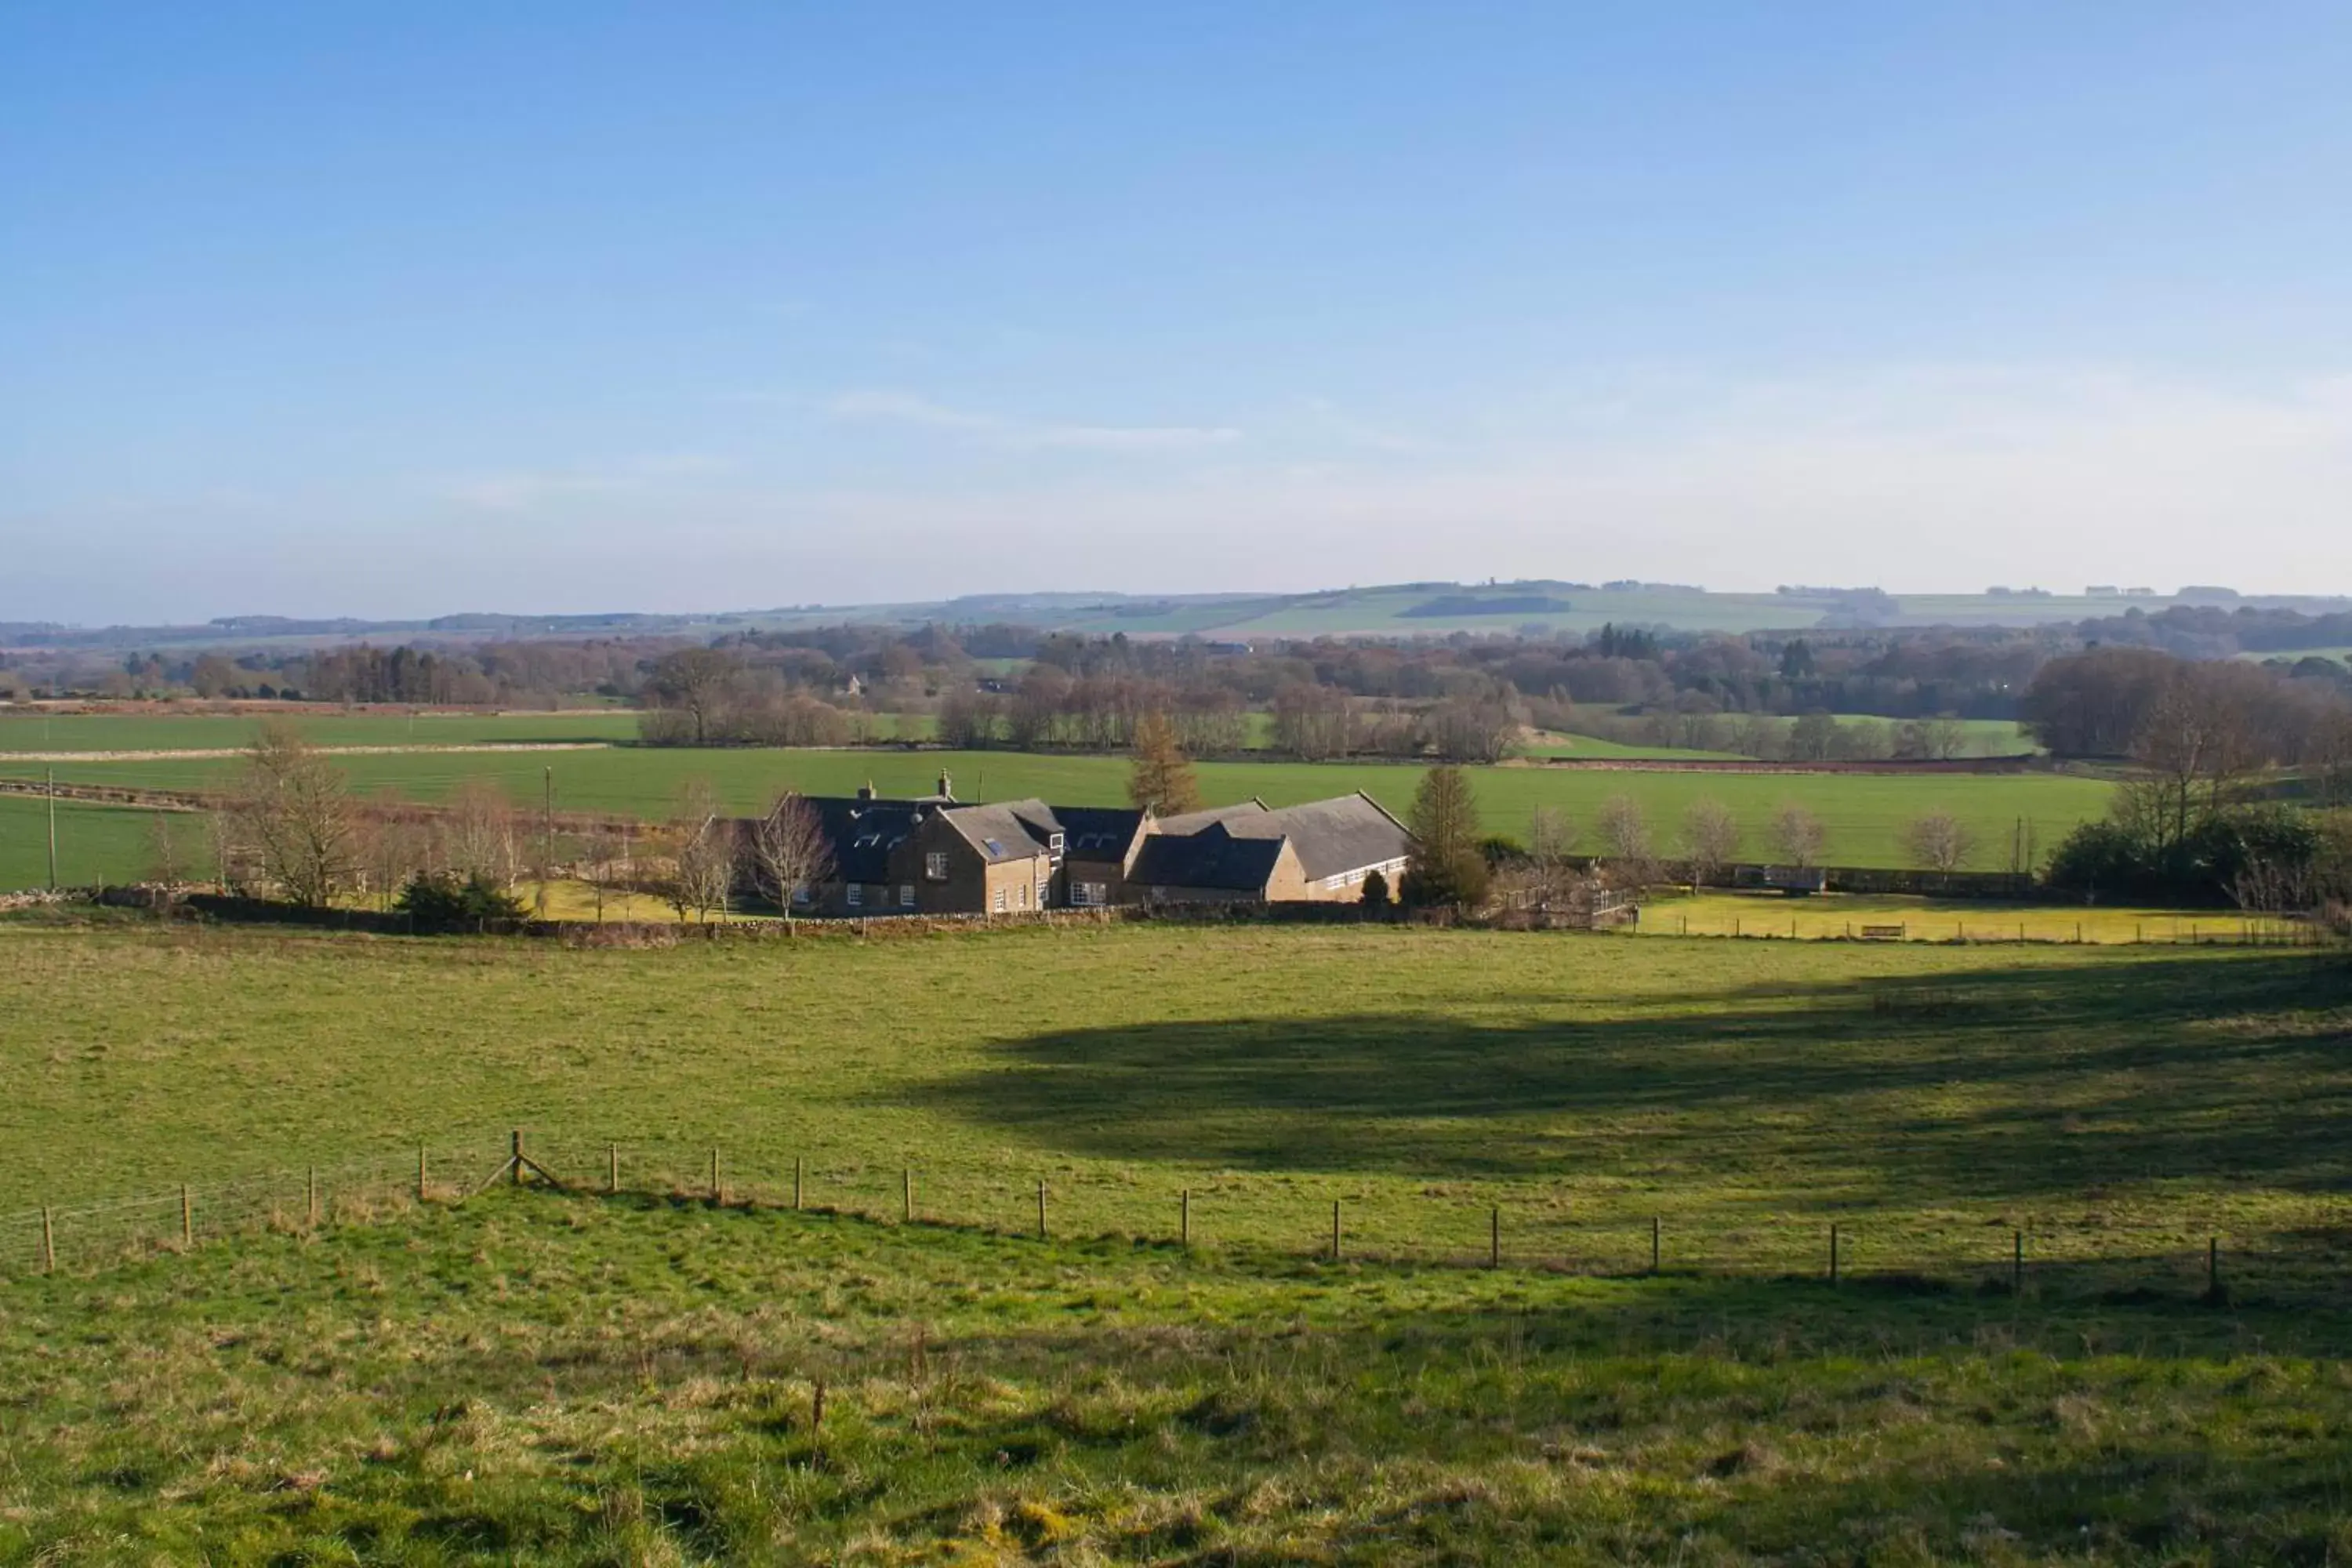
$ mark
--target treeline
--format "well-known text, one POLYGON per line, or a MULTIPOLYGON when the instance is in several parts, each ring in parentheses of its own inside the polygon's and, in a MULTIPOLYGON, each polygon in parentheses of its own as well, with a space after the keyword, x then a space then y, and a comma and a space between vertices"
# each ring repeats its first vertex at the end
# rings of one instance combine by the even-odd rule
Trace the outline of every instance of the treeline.
POLYGON ((2332 686, 2291 679, 2273 668, 2236 661, 2192 661, 2147 648, 2107 647, 2053 661, 2039 672, 2023 700, 2027 726, 2059 755, 2116 757, 2131 763, 2106 820, 2081 826, 2060 846, 2047 871, 2052 886, 2088 900, 2228 902, 2256 910, 2302 910, 2352 899, 2352 816, 2331 808, 2352 801, 2352 710, 2332 686))

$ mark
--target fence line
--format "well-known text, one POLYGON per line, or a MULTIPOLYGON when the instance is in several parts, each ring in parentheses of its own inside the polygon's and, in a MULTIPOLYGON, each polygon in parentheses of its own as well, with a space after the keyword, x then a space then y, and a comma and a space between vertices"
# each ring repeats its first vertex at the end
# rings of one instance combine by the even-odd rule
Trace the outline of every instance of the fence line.
POLYGON ((1827 1207, 1815 1214, 1694 1211, 1667 1194, 1597 1197, 1533 1182, 1404 1182, 1194 1171, 1146 1181, 1135 1173, 1046 1161, 958 1165, 730 1150, 707 1143, 481 1132, 355 1160, 0 1214, 0 1277, 89 1269, 271 1231, 307 1233, 339 1225, 402 1222, 422 1204, 461 1205, 494 1185, 554 1184, 575 1194, 824 1215, 877 1226, 1379 1264, 1605 1276, 1819 1279, 1860 1288, 2223 1296, 2352 1305, 2352 1214, 2249 1225, 2225 1199, 2147 1218, 2023 1211, 1980 1201, 1969 1210, 1827 1207))

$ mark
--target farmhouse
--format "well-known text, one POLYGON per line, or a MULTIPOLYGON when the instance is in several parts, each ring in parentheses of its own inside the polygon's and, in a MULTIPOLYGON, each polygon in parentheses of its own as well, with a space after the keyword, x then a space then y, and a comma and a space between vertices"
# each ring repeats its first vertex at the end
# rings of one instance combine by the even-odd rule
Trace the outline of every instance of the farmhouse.
MULTIPOLYGON (((879 798, 868 786, 855 796, 810 799, 832 854, 830 875, 795 891, 795 910, 810 914, 1014 914, 1046 909, 1152 904, 1359 900, 1366 878, 1377 870, 1394 885, 1412 849, 1412 836, 1402 824, 1362 794, 1276 810, 1257 801, 1163 819, 1137 809, 1052 805, 1035 799, 982 804, 959 802, 944 774, 935 795, 911 799, 879 798)), ((748 839, 752 824, 737 825, 748 839)))

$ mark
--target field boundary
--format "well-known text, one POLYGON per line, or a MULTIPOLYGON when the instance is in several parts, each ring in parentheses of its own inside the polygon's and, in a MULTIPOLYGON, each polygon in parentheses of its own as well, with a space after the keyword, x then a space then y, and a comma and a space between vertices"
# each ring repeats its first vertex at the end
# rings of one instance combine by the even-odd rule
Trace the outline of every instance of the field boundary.
POLYGON ((314 1236, 337 1226, 401 1222, 428 1205, 462 1205, 501 1188, 710 1209, 795 1214, 926 1232, 1160 1247, 1204 1256, 1619 1279, 1664 1277, 1815 1282, 1918 1295, 1970 1294, 2341 1306, 2352 1283, 2352 1205, 2327 1226, 2257 1229, 2233 1221, 2227 1198, 2152 1220, 2008 1208, 1692 1215, 1668 1205, 1575 1201, 1542 1183, 1430 1182, 1416 1203, 1350 1204, 1357 1183, 1336 1173, 1309 1180, 1211 1170, 1143 1185, 1122 1174, 1077 1171, 1044 1156, 1029 1171, 1003 1163, 962 1167, 766 1154, 740 1166, 721 1144, 545 1137, 511 1130, 453 1134, 350 1162, 263 1171, 235 1178, 0 1213, 0 1279, 86 1273, 272 1233, 314 1236), (1236 1221, 1227 1201, 1278 1188, 1294 1212, 1277 1223, 1236 1221))

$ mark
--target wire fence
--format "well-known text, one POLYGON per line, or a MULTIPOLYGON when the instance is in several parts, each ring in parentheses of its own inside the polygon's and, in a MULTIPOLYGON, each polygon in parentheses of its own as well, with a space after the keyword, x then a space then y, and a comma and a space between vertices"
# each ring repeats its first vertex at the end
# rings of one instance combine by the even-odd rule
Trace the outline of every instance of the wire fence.
POLYGON ((459 1205, 505 1186, 548 1188, 639 1204, 717 1205, 940 1232, 1139 1245, 1278 1259, 1617 1277, 1654 1274, 1727 1279, 1811 1279, 1904 1292, 2059 1295, 2133 1300, 2195 1298, 2302 1305, 2352 1306, 2352 1209, 2303 1205, 2285 1222, 2223 1199, 2128 1215, 2008 1207, 1983 1201, 1941 1208, 1876 1206, 1803 1212, 1675 1204, 1671 1194, 1590 1195, 1524 1181, 1429 1181, 1251 1172, 1171 1173, 1068 1163, 897 1164, 824 1153, 740 1155, 705 1143, 480 1132, 338 1165, 299 1167, 96 1201, 0 1213, 0 1276, 91 1270, 270 1232, 309 1234, 347 1225, 404 1223, 423 1205, 459 1205))

